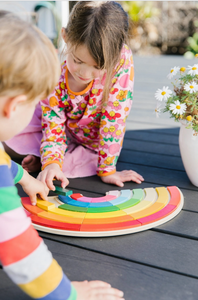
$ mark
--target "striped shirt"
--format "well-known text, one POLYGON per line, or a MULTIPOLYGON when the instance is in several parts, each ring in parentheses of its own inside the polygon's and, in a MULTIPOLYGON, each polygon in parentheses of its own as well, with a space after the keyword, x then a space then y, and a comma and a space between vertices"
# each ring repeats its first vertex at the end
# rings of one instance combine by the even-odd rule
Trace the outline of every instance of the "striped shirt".
POLYGON ((77 296, 76 291, 64 273, 62 269, 53 258, 51 253, 41 238, 31 224, 31 220, 26 214, 21 204, 21 200, 18 194, 17 188, 13 185, 20 181, 23 175, 23 168, 11 160, 10 158, 5 152, 1 143, 0 144, 0 260, 4 270, 14 283, 18 285, 21 289, 31 297, 35 299, 50 300, 76 300, 77 296))

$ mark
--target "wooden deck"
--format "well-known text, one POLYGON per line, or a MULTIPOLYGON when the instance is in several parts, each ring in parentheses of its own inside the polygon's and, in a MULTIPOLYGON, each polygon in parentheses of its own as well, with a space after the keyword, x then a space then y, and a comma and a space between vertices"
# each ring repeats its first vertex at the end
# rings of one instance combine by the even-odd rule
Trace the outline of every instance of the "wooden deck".
MULTIPOLYGON (((118 170, 127 169, 132 169, 140 173, 146 180, 140 185, 131 182, 125 184, 124 188, 129 189, 175 185, 180 188, 184 196, 184 207, 180 214, 172 220, 165 224, 147 231, 123 236, 100 238, 80 238, 54 235, 40 232, 39 234, 44 238, 45 242, 70 279, 80 281, 86 279, 91 280, 98 279, 103 280, 124 291, 126 300, 156 300, 193 300, 198 299, 198 189, 190 183, 184 170, 181 159, 178 144, 179 124, 170 119, 168 114, 163 114, 157 119, 154 114, 155 102, 154 94, 157 89, 168 85, 172 88, 166 77, 171 67, 192 65, 196 61, 188 61, 181 57, 173 56, 161 56, 157 57, 135 57, 135 89, 133 107, 127 125, 124 146, 118 162, 118 170)), ((110 190, 116 189, 118 187, 104 184, 97 176, 70 180, 69 188, 86 196, 98 197, 110 190)), ((24 300, 30 298, 25 295, 7 278, 0 268, 0 300, 24 300)), ((24 195, 19 186, 20 196, 24 195)))

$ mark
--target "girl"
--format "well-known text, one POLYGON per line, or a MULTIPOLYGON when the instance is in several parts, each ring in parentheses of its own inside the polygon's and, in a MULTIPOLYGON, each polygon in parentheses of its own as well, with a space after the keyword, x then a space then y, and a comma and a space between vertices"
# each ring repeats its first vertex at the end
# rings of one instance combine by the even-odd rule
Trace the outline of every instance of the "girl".
MULTIPOLYGON (((62 37, 66 45, 65 54, 66 59, 63 63, 60 79, 53 93, 45 100, 41 101, 42 117, 42 131, 43 135, 40 147, 42 170, 38 178, 47 184, 50 189, 55 190, 52 181, 54 177, 61 181, 64 188, 68 183, 67 178, 89 176, 97 174, 103 182, 114 184, 123 187, 123 182, 134 180, 137 184, 144 180, 142 176, 131 170, 116 172, 116 165, 122 146, 125 130, 125 123, 131 108, 133 95, 133 81, 134 77, 132 52, 127 45, 128 37, 128 17, 121 5, 113 1, 81 1, 76 4, 71 13, 67 27, 62 29, 62 37)), ((28 149, 27 134, 35 130, 35 120, 39 120, 40 112, 38 107, 31 123, 24 133, 25 146, 20 140, 20 149, 22 144, 25 152, 15 148, 17 152, 25 154, 29 153, 39 156, 39 147, 31 137, 31 148, 28 149)), ((33 155, 28 155, 23 161, 22 165, 27 171, 32 171, 38 161, 33 155)), ((39 132, 33 132, 34 137, 39 140, 39 132)), ((36 130, 40 131, 40 125, 36 130)), ((7 144, 13 146, 13 142, 7 144)))

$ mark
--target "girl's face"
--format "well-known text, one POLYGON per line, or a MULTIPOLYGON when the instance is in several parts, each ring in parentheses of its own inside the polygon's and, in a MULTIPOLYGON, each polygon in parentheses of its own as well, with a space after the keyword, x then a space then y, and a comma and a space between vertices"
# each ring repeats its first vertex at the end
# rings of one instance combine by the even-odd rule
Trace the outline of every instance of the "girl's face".
POLYGON ((105 71, 103 68, 103 70, 99 69, 95 61, 90 54, 86 46, 84 45, 80 45, 76 48, 73 47, 69 44, 67 44, 68 48, 68 52, 66 55, 67 67, 69 72, 78 84, 86 84, 90 83, 93 79, 100 78, 104 75, 105 71))

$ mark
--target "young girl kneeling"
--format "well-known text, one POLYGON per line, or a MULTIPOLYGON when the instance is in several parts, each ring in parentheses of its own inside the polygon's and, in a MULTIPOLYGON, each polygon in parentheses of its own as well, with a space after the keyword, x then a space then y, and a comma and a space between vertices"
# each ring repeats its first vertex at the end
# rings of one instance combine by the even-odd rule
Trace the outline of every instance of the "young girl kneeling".
POLYGON ((65 60, 62 65, 61 75, 58 83, 53 93, 38 106, 32 121, 23 133, 8 143, 15 151, 24 154, 30 153, 23 161, 22 166, 29 171, 34 171, 36 163, 41 160, 32 155, 39 156, 39 149, 41 156, 42 170, 38 178, 47 184, 50 189, 55 190, 52 181, 54 177, 61 181, 64 188, 68 183, 67 178, 89 176, 97 174, 103 182, 117 185, 123 187, 123 182, 132 180, 139 184, 144 180, 142 176, 132 170, 116 171, 116 164, 122 148, 127 119, 132 105, 134 76, 132 52, 127 45, 128 41, 128 16, 120 4, 113 1, 81 1, 76 4, 71 13, 67 27, 62 29, 62 37, 65 43, 65 60), (42 111, 42 136, 40 123, 41 109, 42 111))

